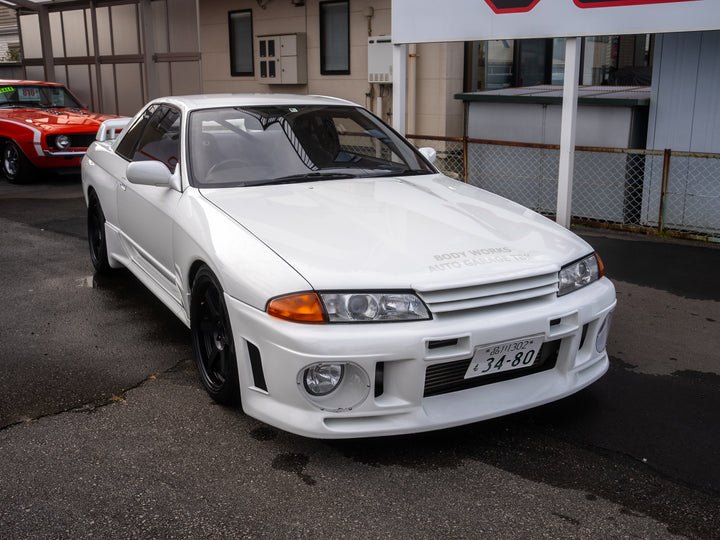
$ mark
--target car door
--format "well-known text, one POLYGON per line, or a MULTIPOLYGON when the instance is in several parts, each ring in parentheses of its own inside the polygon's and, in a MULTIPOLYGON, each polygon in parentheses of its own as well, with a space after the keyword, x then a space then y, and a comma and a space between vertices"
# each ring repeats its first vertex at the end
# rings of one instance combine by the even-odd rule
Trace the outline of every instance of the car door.
MULTIPOLYGON (((175 276, 173 250, 173 223, 178 202, 182 194, 178 190, 165 186, 153 186, 133 184, 124 176, 120 181, 117 197, 118 223, 123 241, 132 262, 181 304, 181 295, 175 276)), ((130 162, 152 160, 162 162, 172 173, 179 163, 181 147, 180 140, 181 113, 172 106, 156 104, 149 107, 143 116, 127 135, 119 144, 116 151, 130 162)))

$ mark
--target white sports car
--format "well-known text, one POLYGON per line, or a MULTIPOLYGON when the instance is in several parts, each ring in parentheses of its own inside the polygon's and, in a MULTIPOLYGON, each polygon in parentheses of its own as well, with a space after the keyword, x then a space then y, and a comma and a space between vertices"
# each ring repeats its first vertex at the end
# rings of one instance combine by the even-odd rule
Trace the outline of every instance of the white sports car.
POLYGON ((88 230, 91 259, 98 273, 125 266, 190 328, 199 375, 209 394, 220 403, 240 403, 247 414, 284 430, 311 437, 332 438, 389 435, 444 428, 482 420, 544 404, 576 392, 601 377, 609 366, 605 347, 616 294, 592 248, 574 234, 524 207, 443 175, 434 168, 432 149, 418 150, 366 110, 348 101, 317 96, 221 95, 162 98, 151 102, 133 118, 105 121, 83 162, 82 183, 88 207, 88 230))

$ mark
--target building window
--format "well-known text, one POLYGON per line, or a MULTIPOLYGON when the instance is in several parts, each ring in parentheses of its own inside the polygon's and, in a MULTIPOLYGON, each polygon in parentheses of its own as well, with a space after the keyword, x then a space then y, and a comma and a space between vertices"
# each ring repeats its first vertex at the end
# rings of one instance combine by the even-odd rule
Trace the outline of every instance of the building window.
MULTIPOLYGON (((466 43, 466 91, 487 90, 512 86, 516 87, 531 86, 538 84, 562 84, 564 77, 565 38, 550 39, 500 40, 466 43)), ((583 38, 582 45, 579 83, 583 85, 638 85, 649 86, 651 82, 654 36, 647 34, 614 36, 591 36, 583 38)))
POLYGON ((321 75, 345 75, 350 73, 349 4, 348 0, 330 1, 320 2, 320 41, 321 75))
POLYGON ((254 76, 253 40, 252 19, 252 10, 239 10, 228 13, 229 26, 230 48, 231 76, 254 76))

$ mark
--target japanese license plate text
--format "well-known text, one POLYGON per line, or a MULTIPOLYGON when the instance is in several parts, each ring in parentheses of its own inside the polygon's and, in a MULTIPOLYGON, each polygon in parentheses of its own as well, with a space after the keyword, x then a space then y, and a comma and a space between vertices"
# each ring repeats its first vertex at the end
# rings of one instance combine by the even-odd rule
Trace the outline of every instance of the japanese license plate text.
POLYGON ((543 340, 543 336, 533 336, 518 340, 498 343, 480 347, 476 351, 465 375, 465 379, 496 373, 504 372, 527 367, 533 365, 537 359, 543 340))

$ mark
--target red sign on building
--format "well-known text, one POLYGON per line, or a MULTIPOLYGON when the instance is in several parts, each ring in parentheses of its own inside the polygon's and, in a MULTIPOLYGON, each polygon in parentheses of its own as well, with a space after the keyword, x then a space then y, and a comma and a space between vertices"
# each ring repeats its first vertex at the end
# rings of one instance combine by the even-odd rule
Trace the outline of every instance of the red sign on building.
POLYGON ((684 2, 697 1, 695 0, 573 0, 578 7, 585 8, 621 6, 668 3, 673 2, 684 2))
POLYGON ((486 2, 495 13, 517 13, 530 11, 540 0, 485 0, 486 2))
MULTIPOLYGON (((621 6, 670 3, 671 2, 689 2, 697 0, 573 0, 574 4, 581 8, 589 8, 621 6)), ((485 0, 486 2, 495 13, 518 13, 527 12, 533 9, 541 0, 485 0)))

